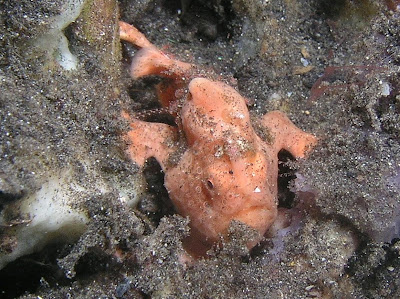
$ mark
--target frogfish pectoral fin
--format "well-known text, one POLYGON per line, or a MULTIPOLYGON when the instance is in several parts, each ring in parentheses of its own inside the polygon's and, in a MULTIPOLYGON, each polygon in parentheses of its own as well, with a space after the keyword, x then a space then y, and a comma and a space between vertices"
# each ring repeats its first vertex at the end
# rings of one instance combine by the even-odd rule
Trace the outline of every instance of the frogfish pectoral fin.
POLYGON ((126 152, 131 160, 135 161, 138 165, 142 167, 148 158, 153 157, 159 162, 163 170, 165 170, 169 156, 173 152, 177 137, 177 131, 174 127, 161 123, 152 123, 130 118, 126 112, 123 112, 123 118, 130 120, 130 130, 124 134, 123 138, 127 144, 127 148, 126 152))
POLYGON ((303 131, 299 128, 295 126, 285 114, 279 111, 271 111, 264 115, 262 119, 262 123, 271 133, 274 138, 274 145, 278 151, 284 149, 291 153, 295 158, 301 158, 305 157, 310 150, 317 144, 318 139, 314 135, 307 133, 303 131))

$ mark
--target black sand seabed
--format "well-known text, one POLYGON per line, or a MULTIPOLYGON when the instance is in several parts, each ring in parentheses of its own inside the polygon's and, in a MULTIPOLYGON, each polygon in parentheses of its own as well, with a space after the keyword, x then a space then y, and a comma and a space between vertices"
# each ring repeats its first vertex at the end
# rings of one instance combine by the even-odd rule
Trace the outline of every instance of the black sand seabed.
POLYGON ((0 297, 47 298, 394 298, 400 297, 400 80, 400 12, 396 10, 397 1, 299 1, 285 0, 257 1, 182 1, 152 0, 134 1, 88 0, 77 20, 63 30, 79 63, 75 71, 67 71, 58 64, 54 54, 46 52, 46 46, 37 48, 37 40, 49 30, 49 21, 66 9, 63 3, 80 1, 0 1, 0 85, 0 202, 3 220, 0 229, 0 256, 10 254, 20 241, 14 235, 20 226, 29 225, 30 215, 20 215, 10 207, 34 194, 56 173, 68 168, 74 181, 85 187, 67 193, 70 207, 87 215, 88 221, 81 234, 67 239, 60 228, 50 243, 37 245, 36 252, 11 262, 0 271, 0 297), (138 168, 125 157, 120 135, 128 126, 119 116, 122 107, 139 113, 157 107, 154 90, 155 78, 132 82, 127 71, 134 48, 118 43, 117 22, 119 18, 138 27, 152 42, 180 59, 213 69, 223 77, 236 79, 239 92, 253 101, 249 109, 255 116, 277 108, 286 112, 296 125, 318 136, 319 144, 306 160, 285 162, 282 171, 280 205, 291 210, 293 219, 289 227, 263 242, 249 253, 244 246, 249 230, 237 223, 232 226, 230 240, 203 260, 185 263, 181 240, 189 232, 187 219, 175 215, 162 184, 158 166, 150 162, 145 171, 149 191, 135 193, 128 187, 138 176, 138 168), (136 208, 128 207, 121 198, 135 197, 139 200, 136 208), (129 190, 123 197, 120 190, 129 190))

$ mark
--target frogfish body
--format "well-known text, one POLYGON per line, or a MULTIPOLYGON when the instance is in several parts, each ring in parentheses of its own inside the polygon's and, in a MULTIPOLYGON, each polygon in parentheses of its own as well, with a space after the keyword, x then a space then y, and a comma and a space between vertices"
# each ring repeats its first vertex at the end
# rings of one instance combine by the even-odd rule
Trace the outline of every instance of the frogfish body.
POLYGON ((177 113, 186 146, 185 151, 177 163, 171 163, 171 158, 177 150, 178 128, 164 124, 145 122, 131 117, 124 111, 123 116, 130 121, 130 129, 124 137, 128 144, 127 152, 130 158, 142 167, 148 157, 156 157, 166 175, 164 184, 177 211, 182 215, 190 218, 191 234, 183 243, 192 255, 203 255, 221 236, 226 234, 232 220, 240 221, 259 232, 259 238, 247 244, 249 248, 253 247, 261 238, 277 217, 277 207, 278 153, 283 149, 288 151, 296 158, 303 158, 317 142, 316 137, 297 128, 282 112, 272 111, 257 119, 251 119, 246 104, 246 100, 233 88, 222 82, 211 80, 199 75, 196 67, 170 58, 156 48, 135 28, 120 21, 120 33, 121 39, 131 42, 141 49, 132 61, 131 72, 132 78, 153 75, 169 78, 169 84, 161 83, 157 89, 163 106, 175 106, 178 100, 181 104, 177 113), (179 93, 184 95, 178 98, 179 93))

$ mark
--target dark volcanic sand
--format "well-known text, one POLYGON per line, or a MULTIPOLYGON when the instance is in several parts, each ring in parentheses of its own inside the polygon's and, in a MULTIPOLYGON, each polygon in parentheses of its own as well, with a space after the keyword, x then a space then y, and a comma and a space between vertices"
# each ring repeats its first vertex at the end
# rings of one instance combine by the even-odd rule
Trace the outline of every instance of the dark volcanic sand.
POLYGON ((30 215, 21 215, 14 207, 34 194, 56 173, 69 169, 72 180, 85 188, 67 193, 70 208, 87 215, 88 221, 84 229, 67 239, 64 226, 53 234, 52 242, 38 246, 34 253, 11 262, 0 271, 0 291, 3 297, 48 298, 264 298, 400 298, 400 80, 400 12, 394 10, 398 1, 360 1, 274 0, 266 1, 146 0, 132 1, 88 0, 77 20, 64 29, 71 52, 78 58, 77 70, 67 71, 59 65, 50 44, 37 47, 37 40, 48 32, 51 19, 66 10, 65 1, 0 1, 0 85, 0 208, 2 212, 0 231, 0 258, 13 251, 20 240, 14 236, 20 227, 29 225, 30 215), (145 169, 148 191, 136 193, 132 185, 137 184, 141 173, 125 156, 120 135, 128 126, 120 117, 121 107, 140 113, 158 106, 153 88, 159 79, 149 78, 134 83, 128 76, 129 61, 136 50, 118 41, 117 22, 119 18, 136 26, 155 44, 180 59, 214 70, 226 79, 235 78, 239 92, 252 100, 250 110, 255 116, 277 108, 286 112, 296 125, 318 136, 319 144, 306 160, 283 162, 280 182, 280 205, 290 209, 293 218, 290 226, 272 238, 267 238, 249 253, 244 245, 251 231, 237 223, 232 226, 230 238, 223 248, 216 248, 207 259, 186 263, 181 241, 189 232, 188 220, 175 214, 162 185, 162 175, 157 164, 150 161, 145 169), (136 207, 130 207, 123 202, 136 198, 139 202, 136 207))

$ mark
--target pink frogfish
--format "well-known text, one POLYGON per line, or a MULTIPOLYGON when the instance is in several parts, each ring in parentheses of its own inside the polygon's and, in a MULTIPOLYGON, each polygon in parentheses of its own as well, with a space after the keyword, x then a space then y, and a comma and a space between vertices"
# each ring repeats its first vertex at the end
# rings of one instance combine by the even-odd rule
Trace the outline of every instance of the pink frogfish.
POLYGON ((277 208, 278 152, 284 149, 296 158, 303 158, 317 144, 317 138, 296 127, 285 114, 279 111, 272 111, 257 119, 250 118, 245 99, 235 89, 224 83, 206 78, 195 65, 172 59, 154 46, 135 27, 120 21, 120 38, 131 43, 140 49, 133 59, 130 72, 134 79, 150 75, 156 75, 169 79, 158 85, 158 94, 162 105, 174 111, 177 117, 178 127, 160 123, 145 122, 130 116, 125 110, 122 116, 130 122, 130 130, 123 135, 127 145, 127 153, 131 160, 143 167, 147 158, 154 157, 160 164, 165 174, 164 185, 178 213, 190 219, 190 236, 183 241, 186 249, 192 256, 204 256, 207 250, 223 236, 227 234, 230 223, 234 220, 240 221, 258 232, 260 238, 247 243, 249 249, 257 244, 277 217, 277 208), (170 162, 178 149, 178 144, 182 144, 182 138, 186 149, 177 162, 170 162))

